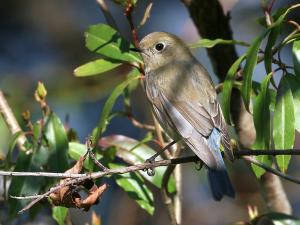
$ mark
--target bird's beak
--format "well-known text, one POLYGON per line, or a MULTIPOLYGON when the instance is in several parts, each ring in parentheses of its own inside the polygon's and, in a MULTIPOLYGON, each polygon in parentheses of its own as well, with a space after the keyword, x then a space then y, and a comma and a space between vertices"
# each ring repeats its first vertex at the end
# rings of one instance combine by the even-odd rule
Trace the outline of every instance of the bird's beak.
POLYGON ((143 52, 141 48, 130 48, 131 51, 133 51, 141 53, 143 52))

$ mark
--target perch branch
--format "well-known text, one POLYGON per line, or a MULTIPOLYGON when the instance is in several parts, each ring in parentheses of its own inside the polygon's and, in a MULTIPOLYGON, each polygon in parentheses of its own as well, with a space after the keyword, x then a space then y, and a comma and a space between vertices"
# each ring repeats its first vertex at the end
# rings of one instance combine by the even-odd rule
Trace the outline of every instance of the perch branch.
MULTIPOLYGON (((21 176, 40 177, 63 178, 68 178, 79 179, 76 181, 80 182, 87 179, 96 179, 104 176, 108 176, 114 174, 122 174, 130 172, 134 172, 140 170, 144 170, 153 168, 157 167, 173 165, 188 163, 193 162, 197 162, 202 161, 198 157, 194 156, 190 156, 186 157, 182 157, 170 159, 156 161, 151 163, 144 163, 126 167, 114 169, 107 169, 106 171, 102 171, 85 174, 62 173, 42 172, 26 172, 4 171, 0 171, 0 176, 21 176)), ((241 152, 243 154, 235 154, 247 161, 253 163, 262 168, 277 175, 286 179, 288 176, 282 173, 275 169, 269 167, 259 162, 253 158, 249 158, 250 156, 241 152)), ((295 179, 295 183, 300 184, 300 181, 295 179)), ((299 155, 299 151, 298 149, 297 155, 299 155)), ((288 180, 293 181, 289 177, 288 180)), ((73 184, 72 182, 69 184, 73 184)))
MULTIPOLYGON (((62 188, 71 185, 79 184, 85 181, 91 179, 96 179, 101 177, 108 176, 114 174, 121 174, 154 168, 155 167, 165 166, 169 166, 170 174, 173 170, 172 167, 177 164, 180 164, 192 162, 198 162, 201 160, 195 156, 191 156, 189 157, 183 157, 171 159, 157 161, 150 163, 146 162, 146 163, 136 165, 120 168, 112 169, 108 169, 104 171, 82 174, 60 173, 33 172, 20 172, 0 171, 0 175, 5 176, 28 176, 41 177, 64 178, 70 178, 70 180, 51 188, 51 189, 43 194, 33 197, 36 198, 18 213, 21 213, 31 208, 35 204, 44 198, 48 197, 52 193, 53 193, 62 188)), ((243 151, 235 152, 236 156, 242 156, 243 159, 260 167, 271 173, 281 177, 287 180, 295 183, 300 184, 300 180, 298 180, 275 169, 267 166, 263 164, 258 161, 253 157, 243 155, 243 151)), ((165 175, 165 184, 167 181, 167 175, 165 175)), ((15 199, 19 197, 14 196, 15 199)), ((297 153, 299 155, 299 149, 297 153)), ((32 197, 27 198, 33 198, 32 197)))

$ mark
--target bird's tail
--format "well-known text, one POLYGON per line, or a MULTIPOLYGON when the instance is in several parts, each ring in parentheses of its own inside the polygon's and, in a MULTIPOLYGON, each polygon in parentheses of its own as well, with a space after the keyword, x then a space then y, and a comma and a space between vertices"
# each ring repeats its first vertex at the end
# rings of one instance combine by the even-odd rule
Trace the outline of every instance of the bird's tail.
POLYGON ((208 169, 208 177, 212 193, 215 200, 220 201, 224 195, 234 198, 235 194, 235 193, 230 180, 228 174, 226 170, 222 170, 208 169))
POLYGON ((220 150, 220 144, 221 134, 219 130, 215 128, 214 128, 211 134, 208 139, 208 144, 216 162, 216 167, 214 168, 208 168, 208 176, 210 185, 214 199, 218 201, 221 200, 224 195, 226 195, 233 198, 235 195, 235 193, 228 175, 220 150))

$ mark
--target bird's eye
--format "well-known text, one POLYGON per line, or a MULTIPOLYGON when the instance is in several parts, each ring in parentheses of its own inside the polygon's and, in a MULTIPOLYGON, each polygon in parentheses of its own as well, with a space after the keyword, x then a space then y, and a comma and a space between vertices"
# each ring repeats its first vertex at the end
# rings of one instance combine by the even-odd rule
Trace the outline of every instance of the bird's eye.
POLYGON ((163 43, 159 43, 155 45, 155 49, 158 51, 159 51, 163 50, 164 46, 164 44, 163 43))

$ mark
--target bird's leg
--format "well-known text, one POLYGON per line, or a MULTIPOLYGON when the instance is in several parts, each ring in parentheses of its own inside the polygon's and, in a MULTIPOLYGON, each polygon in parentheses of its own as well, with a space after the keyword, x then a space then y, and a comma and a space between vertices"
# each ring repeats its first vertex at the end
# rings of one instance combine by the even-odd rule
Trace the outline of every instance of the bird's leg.
MULTIPOLYGON (((161 149, 156 153, 145 161, 146 163, 150 163, 152 164, 158 156, 162 154, 164 151, 168 149, 172 146, 178 142, 178 141, 173 140, 173 141, 168 144, 163 148, 161 149)), ((154 176, 155 174, 154 168, 152 167, 147 169, 146 170, 148 175, 150 176, 154 176)))
POLYGON ((168 144, 163 148, 161 149, 156 153, 148 159, 145 161, 150 163, 154 162, 155 159, 165 151, 178 142, 174 140, 168 144))

